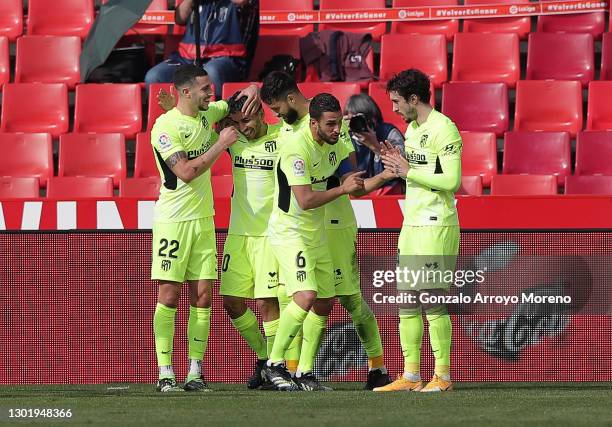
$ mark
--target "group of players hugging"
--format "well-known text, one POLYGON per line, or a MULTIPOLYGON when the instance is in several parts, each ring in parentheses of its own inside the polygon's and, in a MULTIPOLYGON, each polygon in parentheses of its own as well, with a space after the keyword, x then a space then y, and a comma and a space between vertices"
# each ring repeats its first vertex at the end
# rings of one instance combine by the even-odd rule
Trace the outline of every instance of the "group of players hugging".
MULTIPOLYGON (((233 183, 230 223, 221 263, 220 287, 224 308, 234 327, 257 356, 255 370, 246 387, 284 391, 331 391, 316 378, 313 368, 329 315, 336 299, 350 315, 368 358, 369 370, 365 389, 377 392, 404 391, 436 392, 453 390, 450 375, 451 321, 445 306, 410 303, 399 305, 399 332, 405 371, 393 382, 384 364, 383 347, 377 321, 368 303, 362 297, 356 248, 357 225, 349 196, 360 197, 377 189, 390 180, 401 178, 406 181, 406 210, 398 244, 399 262, 417 268, 433 256, 448 260, 437 268, 454 269, 453 261, 459 249, 459 224, 453 197, 461 178, 461 137, 453 121, 431 107, 429 77, 414 68, 400 73, 386 83, 393 110, 407 122, 404 151, 382 141, 380 155, 385 167, 380 174, 366 178, 356 167, 355 151, 341 104, 331 93, 321 93, 308 100, 300 91, 293 77, 283 72, 273 72, 266 77, 261 88, 252 85, 224 100, 212 102, 212 83, 204 70, 194 65, 180 65, 172 78, 176 96, 161 92, 159 101, 168 111, 157 119, 152 131, 151 142, 162 182, 154 216, 151 278, 159 282, 158 297, 153 320, 156 353, 159 370, 158 391, 210 391, 201 369, 210 331, 213 284, 218 277, 211 167, 225 150, 231 156, 233 183), (188 353, 190 370, 182 386, 177 383, 172 365, 175 316, 183 283, 189 286, 188 353), (423 311, 428 322, 435 367, 433 378, 424 385, 420 375, 421 343, 424 329, 423 311), (263 101, 281 120, 277 125, 264 122, 263 101), (256 315, 245 302, 254 299, 263 322, 263 335, 256 315)), ((449 283, 398 283, 398 291, 417 296, 421 292, 445 294, 449 283)))

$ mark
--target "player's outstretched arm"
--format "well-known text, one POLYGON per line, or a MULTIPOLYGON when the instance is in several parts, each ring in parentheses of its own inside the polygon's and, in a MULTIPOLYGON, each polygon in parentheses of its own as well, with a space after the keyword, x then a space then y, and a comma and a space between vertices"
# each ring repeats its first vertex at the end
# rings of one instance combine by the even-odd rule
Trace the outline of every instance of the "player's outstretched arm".
POLYGON ((348 174, 341 185, 326 191, 313 191, 311 185, 302 185, 290 186, 301 209, 306 210, 318 208, 334 200, 343 195, 363 190, 364 180, 362 176, 365 172, 361 171, 348 174))
MULTIPOLYGON (((382 186, 388 181, 398 177, 393 173, 385 169, 383 172, 372 177, 364 179, 364 188, 350 193, 351 196, 356 197, 361 197, 374 191, 382 186)), ((341 177, 340 180, 341 184, 351 173, 355 171, 357 162, 355 152, 351 152, 349 157, 343 160, 339 166, 338 171, 341 177)))
POLYGON ((461 159, 452 159, 444 160, 440 159, 442 173, 436 174, 427 174, 420 170, 410 169, 406 179, 437 190, 455 192, 460 187, 461 181, 461 159))
POLYGON ((223 152, 236 142, 238 138, 238 132, 232 125, 222 130, 219 136, 217 143, 213 144, 207 152, 191 160, 188 160, 185 151, 180 151, 175 153, 168 157, 165 161, 168 166, 178 178, 187 183, 198 177, 212 166, 214 163, 223 152))

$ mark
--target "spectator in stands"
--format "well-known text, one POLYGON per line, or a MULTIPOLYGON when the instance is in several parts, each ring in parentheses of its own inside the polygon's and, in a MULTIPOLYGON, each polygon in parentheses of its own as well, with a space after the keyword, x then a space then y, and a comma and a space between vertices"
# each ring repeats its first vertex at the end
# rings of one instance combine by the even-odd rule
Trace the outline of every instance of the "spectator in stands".
MULTIPOLYGON (((221 99, 222 84, 229 81, 240 81, 246 78, 252 57, 256 47, 259 29, 259 0, 202 0, 199 13, 201 33, 200 39, 203 65, 209 76, 215 88, 216 99, 221 99)), ((193 19, 193 0, 185 0, 176 8, 175 17, 176 25, 186 25, 186 32, 179 46, 178 52, 173 52, 169 58, 150 69, 144 79, 147 84, 163 82, 171 82, 174 71, 178 65, 193 63, 196 57, 196 52, 193 19)))
MULTIPOLYGON (((375 176, 385 169, 380 157, 382 144, 386 140, 404 152, 404 139, 400 131, 393 125, 383 121, 380 109, 374 100, 367 93, 350 96, 345 107, 345 118, 349 121, 351 138, 357 155, 357 169, 366 171, 364 178, 375 176)), ((403 194, 405 184, 403 180, 397 179, 388 182, 378 190, 378 194, 403 194)))

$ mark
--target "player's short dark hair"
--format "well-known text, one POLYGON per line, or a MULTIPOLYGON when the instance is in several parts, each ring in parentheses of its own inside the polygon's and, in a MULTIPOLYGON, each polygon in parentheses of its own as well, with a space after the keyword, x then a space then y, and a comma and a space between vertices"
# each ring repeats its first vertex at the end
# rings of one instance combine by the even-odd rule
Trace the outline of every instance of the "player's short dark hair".
POLYGON ((248 98, 244 95, 239 98, 239 91, 236 91, 228 100, 229 114, 234 114, 241 111, 247 99, 248 98))
MULTIPOLYGON (((240 91, 237 91, 227 100, 229 109, 229 114, 231 115, 240 112, 243 108, 246 101, 248 99, 246 95, 239 96, 240 91)), ((262 108, 261 104, 257 112, 260 112, 262 108)))
POLYGON ((416 69, 409 69, 401 72, 392 77, 387 83, 387 92, 395 91, 407 101, 411 95, 416 95, 420 102, 429 103, 431 95, 430 88, 430 81, 427 75, 416 69))
POLYGON ((208 76, 207 72, 202 68, 192 64, 185 64, 177 67, 173 75, 173 83, 176 88, 181 88, 187 86, 191 86, 194 82, 197 77, 208 76))
POLYGON ((310 116, 316 120, 319 120, 325 112, 342 112, 341 108, 340 103, 338 99, 332 95, 328 93, 320 93, 310 100, 309 111, 310 116))
POLYGON ((264 79, 260 94, 262 99, 265 103, 269 104, 275 101, 284 100, 291 93, 297 93, 299 90, 295 78, 286 72, 279 71, 275 71, 268 74, 264 79))

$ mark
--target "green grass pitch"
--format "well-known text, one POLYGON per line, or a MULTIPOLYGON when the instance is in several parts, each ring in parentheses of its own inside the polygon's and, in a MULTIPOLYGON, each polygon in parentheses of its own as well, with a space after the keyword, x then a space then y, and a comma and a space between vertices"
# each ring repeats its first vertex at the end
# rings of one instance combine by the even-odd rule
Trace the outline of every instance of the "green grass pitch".
POLYGON ((185 393, 161 394, 154 391, 154 386, 145 384, 0 386, 0 425, 33 424, 42 425, 166 425, 233 426, 360 426, 512 426, 520 425, 551 426, 612 425, 612 384, 605 383, 458 383, 454 392, 438 394, 406 393, 379 394, 360 390, 361 383, 332 383, 336 391, 313 393, 302 392, 286 393, 263 391, 248 391, 243 384, 211 384, 215 391, 210 393, 185 393), (72 419, 23 419, 9 418, 10 408, 47 408, 72 409, 72 419))

